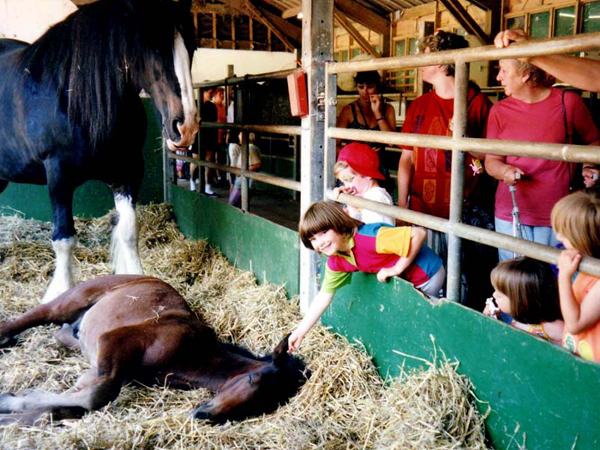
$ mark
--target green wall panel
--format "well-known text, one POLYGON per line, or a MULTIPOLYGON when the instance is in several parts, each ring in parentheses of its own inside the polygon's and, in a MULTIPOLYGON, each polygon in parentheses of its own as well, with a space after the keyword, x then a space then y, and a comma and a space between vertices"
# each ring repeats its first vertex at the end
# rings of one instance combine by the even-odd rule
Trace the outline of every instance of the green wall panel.
POLYGON ((194 239, 204 239, 218 247, 223 254, 238 267, 252 272, 260 282, 264 280, 277 284, 284 284, 288 297, 298 295, 299 263, 299 239, 296 232, 254 215, 242 213, 239 209, 185 189, 170 185, 170 195, 179 227, 185 236, 194 239))
POLYGON ((459 304, 443 301, 435 306, 426 300, 405 281, 396 279, 387 284, 378 283, 375 276, 355 273, 350 286, 342 288, 323 317, 323 322, 351 340, 356 338, 363 342, 383 375, 397 376, 403 363, 408 367, 418 367, 423 363, 415 359, 403 357, 393 350, 432 361, 434 352, 433 338, 439 355, 442 350, 449 359, 460 361, 459 372, 469 377, 475 387, 475 394, 486 403, 479 406, 484 413, 489 405, 492 411, 485 423, 494 449, 514 448, 525 443, 527 449, 600 449, 600 365, 580 360, 565 350, 466 308, 459 304))
MULTIPOLYGON (((148 127, 144 151, 145 174, 140 191, 138 204, 160 203, 164 201, 163 197, 162 140, 160 119, 150 99, 143 99, 148 121, 148 127)), ((52 212, 46 186, 10 183, 6 190, 0 194, 0 211, 4 214, 10 214, 16 210, 24 213, 25 217, 52 222, 52 212)), ((75 191, 73 206, 74 215, 80 217, 100 217, 115 207, 112 192, 104 183, 97 181, 88 181, 75 191)))

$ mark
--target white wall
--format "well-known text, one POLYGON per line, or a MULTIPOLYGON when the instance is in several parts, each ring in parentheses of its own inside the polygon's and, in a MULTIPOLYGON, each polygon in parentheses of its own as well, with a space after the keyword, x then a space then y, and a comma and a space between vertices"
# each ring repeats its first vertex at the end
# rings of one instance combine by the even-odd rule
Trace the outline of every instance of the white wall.
POLYGON ((227 77, 227 65, 234 65, 234 74, 237 76, 243 76, 249 74, 258 74, 296 68, 296 58, 293 53, 239 50, 198 48, 194 55, 192 71, 193 82, 199 82, 209 80, 219 80, 227 77))
POLYGON ((58 22, 77 9, 75 5, 69 0, 0 0, 0 37, 16 39, 22 40, 31 43, 44 33, 50 26, 58 22))

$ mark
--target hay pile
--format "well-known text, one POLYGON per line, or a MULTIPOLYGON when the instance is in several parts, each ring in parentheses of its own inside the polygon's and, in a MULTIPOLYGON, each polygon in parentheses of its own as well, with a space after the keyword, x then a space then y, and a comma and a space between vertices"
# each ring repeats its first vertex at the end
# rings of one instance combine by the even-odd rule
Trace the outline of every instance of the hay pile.
MULTIPOLYGON (((313 375, 298 395, 272 415, 216 426, 192 420, 189 413, 212 395, 206 390, 183 391, 154 387, 142 388, 126 387, 112 404, 81 419, 31 427, 8 425, 0 430, 0 448, 13 449, 188 449, 389 449, 484 449, 483 422, 473 403, 468 380, 457 375, 453 366, 448 363, 433 365, 426 371, 408 374, 386 386, 377 373, 365 352, 317 325, 305 339, 300 354, 308 364, 313 375)), ((140 220, 140 249, 146 273, 162 278, 172 284, 223 338, 245 346, 257 353, 268 353, 300 319, 297 302, 287 301, 281 287, 266 284, 258 286, 252 274, 233 268, 222 255, 202 241, 186 241, 178 231, 168 205, 138 208, 140 220)), ((5 320, 36 305, 43 294, 53 269, 53 256, 50 244, 51 225, 14 217, 2 217, 0 223, 0 319, 5 320)), ((20 346, 0 352, 0 392, 16 392, 31 388, 58 392, 69 388, 88 365, 78 352, 60 347, 53 339, 54 326, 26 331, 20 346)), ((97 220, 77 220, 79 243, 75 252, 77 279, 81 281, 108 273, 109 218, 105 217, 97 220)))

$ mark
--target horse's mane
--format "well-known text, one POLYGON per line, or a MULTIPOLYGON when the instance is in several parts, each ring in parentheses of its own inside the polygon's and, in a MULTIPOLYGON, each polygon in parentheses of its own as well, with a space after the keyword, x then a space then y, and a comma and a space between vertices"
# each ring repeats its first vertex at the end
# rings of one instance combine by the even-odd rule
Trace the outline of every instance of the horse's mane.
POLYGON ((94 146, 105 139, 109 134, 117 118, 117 109, 124 93, 129 89, 141 90, 139 82, 145 74, 144 57, 150 54, 148 46, 167 63, 171 62, 175 30, 172 15, 168 14, 165 3, 158 0, 102 0, 86 6, 75 12, 66 19, 50 28, 45 34, 22 52, 19 67, 26 84, 28 75, 40 86, 49 85, 58 92, 56 110, 66 111, 72 126, 79 126, 89 144, 94 146))

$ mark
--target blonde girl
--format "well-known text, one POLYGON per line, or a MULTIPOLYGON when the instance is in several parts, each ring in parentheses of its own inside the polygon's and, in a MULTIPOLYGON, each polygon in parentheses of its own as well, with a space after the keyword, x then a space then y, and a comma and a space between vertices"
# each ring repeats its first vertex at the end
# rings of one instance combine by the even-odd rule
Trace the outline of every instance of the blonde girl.
POLYGON ((562 199, 554 206, 551 217, 552 227, 558 240, 565 246, 565 250, 561 252, 558 265, 559 271, 558 280, 561 311, 565 322, 564 346, 585 359, 600 362, 600 287, 599 278, 582 272, 577 272, 582 255, 600 258, 600 200, 594 195, 583 192, 577 192, 562 199))

